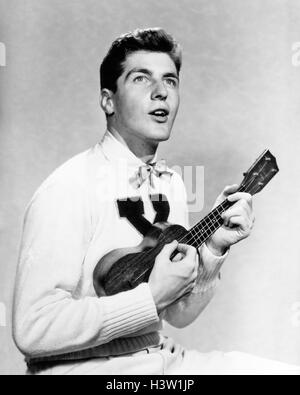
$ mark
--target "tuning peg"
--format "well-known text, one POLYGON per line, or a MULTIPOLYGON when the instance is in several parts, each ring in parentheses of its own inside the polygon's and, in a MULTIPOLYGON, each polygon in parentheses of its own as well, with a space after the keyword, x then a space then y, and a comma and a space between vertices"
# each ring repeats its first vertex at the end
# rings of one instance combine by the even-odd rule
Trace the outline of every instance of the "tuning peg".
POLYGON ((244 175, 243 176, 245 177, 249 174, 246 172, 242 174, 244 175))

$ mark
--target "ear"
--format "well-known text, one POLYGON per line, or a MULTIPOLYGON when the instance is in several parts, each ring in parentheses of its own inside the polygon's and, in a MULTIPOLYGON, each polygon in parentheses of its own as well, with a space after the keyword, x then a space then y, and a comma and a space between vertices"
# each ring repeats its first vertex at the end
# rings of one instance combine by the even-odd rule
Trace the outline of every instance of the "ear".
POLYGON ((113 96, 113 92, 108 89, 103 89, 101 90, 100 99, 100 105, 103 110, 106 114, 107 115, 113 115, 115 111, 114 108, 113 96))

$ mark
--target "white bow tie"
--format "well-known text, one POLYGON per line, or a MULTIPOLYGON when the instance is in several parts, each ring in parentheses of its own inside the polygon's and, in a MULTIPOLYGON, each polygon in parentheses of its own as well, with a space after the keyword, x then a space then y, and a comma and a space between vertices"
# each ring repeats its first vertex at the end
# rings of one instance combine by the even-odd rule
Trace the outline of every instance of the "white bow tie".
POLYGON ((147 164, 140 166, 138 171, 134 177, 130 179, 130 183, 137 189, 138 188, 149 178, 150 180, 150 184, 153 188, 153 175, 160 177, 165 174, 169 179, 170 181, 172 174, 171 172, 167 170, 167 166, 166 161, 162 159, 154 163, 147 164))

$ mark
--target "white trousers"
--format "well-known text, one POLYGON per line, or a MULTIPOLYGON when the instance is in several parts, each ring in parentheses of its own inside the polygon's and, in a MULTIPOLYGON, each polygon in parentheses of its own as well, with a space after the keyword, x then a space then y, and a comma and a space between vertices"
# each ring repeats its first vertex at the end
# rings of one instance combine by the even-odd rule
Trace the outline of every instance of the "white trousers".
POLYGON ((162 346, 150 348, 142 351, 124 356, 99 358, 81 362, 72 362, 58 366, 43 371, 38 375, 300 375, 300 367, 257 357, 248 354, 237 352, 233 352, 225 353, 216 351, 208 353, 201 353, 195 350, 186 350, 181 345, 177 344, 170 338, 164 338, 162 346))

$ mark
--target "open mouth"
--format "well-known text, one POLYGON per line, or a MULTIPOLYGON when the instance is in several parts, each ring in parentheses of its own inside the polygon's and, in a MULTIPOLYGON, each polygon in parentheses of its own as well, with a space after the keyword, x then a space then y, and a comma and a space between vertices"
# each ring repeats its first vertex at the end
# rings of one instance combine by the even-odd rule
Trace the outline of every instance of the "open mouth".
POLYGON ((161 122, 166 122, 168 120, 169 112, 168 110, 164 109, 158 109, 149 113, 156 121, 161 122))

